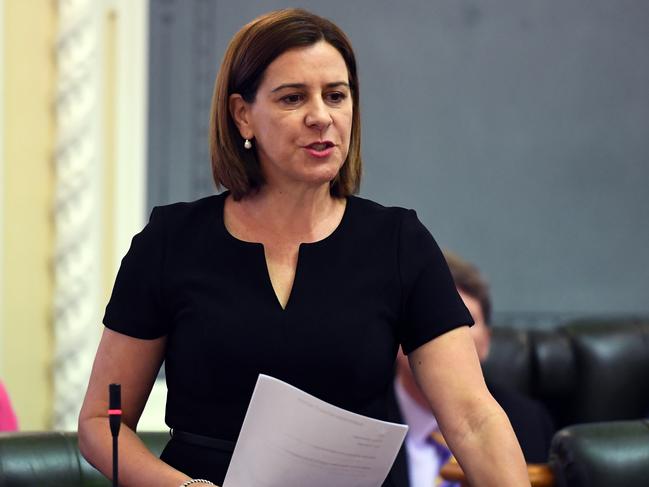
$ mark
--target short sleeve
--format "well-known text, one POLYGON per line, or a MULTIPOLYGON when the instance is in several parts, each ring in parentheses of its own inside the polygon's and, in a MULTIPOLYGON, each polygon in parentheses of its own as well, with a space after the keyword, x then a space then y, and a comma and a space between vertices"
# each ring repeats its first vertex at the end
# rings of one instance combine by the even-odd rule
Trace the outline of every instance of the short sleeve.
POLYGON ((434 238, 419 220, 414 210, 406 210, 401 222, 398 257, 402 292, 402 305, 399 335, 403 350, 407 354, 432 339, 459 326, 473 324, 472 318, 456 289, 452 277, 442 253, 434 238))
POLYGON ((169 315, 165 309, 163 295, 163 271, 165 251, 164 213, 161 208, 154 208, 148 223, 142 231, 133 237, 130 248, 122 260, 103 320, 104 325, 110 329, 136 338, 149 339, 158 338, 167 334, 169 327, 169 315))

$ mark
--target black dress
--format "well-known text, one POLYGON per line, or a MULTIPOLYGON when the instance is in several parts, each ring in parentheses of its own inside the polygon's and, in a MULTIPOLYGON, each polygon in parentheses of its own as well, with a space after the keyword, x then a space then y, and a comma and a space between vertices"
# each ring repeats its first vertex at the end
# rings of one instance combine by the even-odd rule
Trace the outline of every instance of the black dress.
MULTIPOLYGON (((236 442, 258 373, 274 376, 339 407, 380 419, 387 418, 387 398, 392 383, 394 360, 400 343, 407 353, 435 337, 458 326, 472 323, 471 316, 459 297, 439 247, 412 210, 385 207, 358 197, 349 197, 343 219, 336 230, 322 241, 301 245, 293 288, 285 310, 278 302, 269 277, 262 244, 239 241, 228 233, 222 220, 226 193, 192 202, 155 208, 145 229, 134 238, 120 268, 103 323, 110 329, 138 338, 151 339, 167 335, 165 364, 168 392, 165 419, 170 428, 236 442)), ((165 461, 193 477, 208 478, 220 485, 224 477, 231 453, 191 445, 172 439, 161 456, 165 461)))

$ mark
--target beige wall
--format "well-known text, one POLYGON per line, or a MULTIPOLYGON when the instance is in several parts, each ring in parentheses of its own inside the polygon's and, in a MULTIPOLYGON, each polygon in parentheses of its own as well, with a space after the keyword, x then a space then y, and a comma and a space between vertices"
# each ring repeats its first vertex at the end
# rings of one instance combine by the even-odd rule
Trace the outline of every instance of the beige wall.
MULTIPOLYGON (((53 157, 56 135, 54 100, 57 84, 55 58, 58 14, 53 0, 0 0, 0 88, 0 150, 2 159, 0 165, 0 380, 5 382, 23 430, 49 429, 52 425, 54 335, 52 315, 54 294, 54 277, 52 266, 55 245, 53 211, 55 184, 53 157)), ((102 240, 101 281, 106 301, 112 285, 116 265, 126 249, 132 235, 141 228, 145 185, 146 29, 148 2, 144 0, 93 0, 100 17, 101 102, 101 201, 99 205, 102 240)), ((87 333, 99 333, 102 325, 98 324, 87 333)))
POLYGON ((54 185, 52 159, 54 132, 53 102, 55 73, 53 50, 56 28, 55 1, 5 0, 4 4, 3 27, 3 117, 2 212, 2 289, 0 369, 13 402, 22 429, 43 429, 49 426, 52 391, 50 368, 52 355, 51 316, 53 280, 50 267, 53 245, 53 226, 51 212, 54 185))

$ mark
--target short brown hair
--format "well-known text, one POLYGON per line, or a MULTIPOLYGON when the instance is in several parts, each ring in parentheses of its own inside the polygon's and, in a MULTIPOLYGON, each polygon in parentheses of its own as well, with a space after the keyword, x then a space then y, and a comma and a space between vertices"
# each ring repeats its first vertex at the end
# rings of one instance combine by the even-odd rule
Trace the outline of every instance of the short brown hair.
POLYGON ((210 119, 210 149, 213 177, 217 187, 227 187, 237 200, 258 189, 265 183, 259 162, 254 151, 244 149, 243 140, 230 113, 229 106, 229 96, 238 92, 247 103, 253 102, 266 69, 270 63, 287 50, 312 45, 323 40, 338 50, 346 63, 353 106, 352 128, 348 155, 336 178, 331 182, 330 191, 333 196, 342 197, 358 192, 362 169, 360 149, 361 137, 358 77, 354 52, 346 35, 333 22, 301 9, 284 9, 268 13, 257 18, 240 29, 232 39, 225 53, 214 87, 210 119))
POLYGON ((464 293, 478 301, 480 305, 486 324, 491 324, 492 305, 488 283, 483 277, 477 267, 469 262, 463 259, 456 254, 444 249, 443 253, 457 288, 464 293))

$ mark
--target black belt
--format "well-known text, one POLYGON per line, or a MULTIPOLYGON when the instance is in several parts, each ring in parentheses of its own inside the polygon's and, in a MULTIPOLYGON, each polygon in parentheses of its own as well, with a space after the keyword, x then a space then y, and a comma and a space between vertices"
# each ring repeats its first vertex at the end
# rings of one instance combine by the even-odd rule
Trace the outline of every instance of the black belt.
POLYGON ((172 438, 179 441, 197 446, 198 446, 225 451, 230 453, 234 452, 235 442, 197 434, 181 431, 173 428, 170 432, 172 438))

